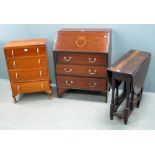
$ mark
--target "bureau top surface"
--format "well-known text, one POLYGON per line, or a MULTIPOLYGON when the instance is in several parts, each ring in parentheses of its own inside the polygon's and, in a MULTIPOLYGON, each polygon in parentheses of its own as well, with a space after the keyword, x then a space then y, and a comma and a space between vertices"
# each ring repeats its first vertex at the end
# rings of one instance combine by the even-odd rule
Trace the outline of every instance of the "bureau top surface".
POLYGON ((72 52, 94 52, 103 53, 107 53, 109 49, 111 33, 111 29, 83 29, 77 28, 79 29, 61 29, 58 31, 54 46, 54 51, 58 51, 59 52, 63 51, 72 52))
POLYGON ((46 45, 46 39, 32 39, 30 40, 17 40, 8 42, 4 47, 5 48, 11 48, 18 47, 33 46, 37 46, 46 45))
POLYGON ((108 32, 111 32, 112 30, 113 29, 99 28, 63 28, 58 31, 60 32, 80 32, 78 31, 85 32, 106 32, 104 31, 108 32))
POLYGON ((128 74, 133 75, 146 61, 150 61, 151 54, 150 53, 136 50, 130 50, 127 54, 122 57, 114 64, 109 68, 107 69, 110 71, 120 73, 128 74))

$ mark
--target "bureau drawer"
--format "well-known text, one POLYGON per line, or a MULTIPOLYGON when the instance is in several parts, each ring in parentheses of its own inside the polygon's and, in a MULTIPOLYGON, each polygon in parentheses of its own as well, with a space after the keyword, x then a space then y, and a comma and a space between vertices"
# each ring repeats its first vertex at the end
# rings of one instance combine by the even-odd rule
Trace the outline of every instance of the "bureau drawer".
POLYGON ((37 82, 33 82, 19 83, 11 83, 11 85, 13 92, 23 93, 36 92, 45 91, 50 89, 50 86, 48 81, 41 81, 37 82))
POLYGON ((106 58, 106 54, 88 54, 72 53, 66 53, 60 54, 59 52, 57 59, 57 63, 73 64, 77 64, 90 65, 106 65, 107 63, 106 58))
POLYGON ((102 79, 88 78, 80 78, 76 77, 62 76, 57 76, 57 86, 63 88, 78 89, 88 90, 99 91, 103 91, 107 90, 107 81, 106 79, 102 79))
POLYGON ((103 66, 87 66, 73 65, 69 65, 57 64, 56 67, 56 73, 59 75, 70 75, 81 76, 96 77, 102 77, 102 78, 106 77, 106 68, 103 66))
POLYGON ((41 56, 43 57, 31 57, 25 58, 11 59, 7 59, 7 65, 9 70, 24 69, 34 68, 43 67, 47 67, 48 63, 47 65, 47 61, 46 56, 41 56))
POLYGON ((13 71, 15 70, 9 71, 9 76, 11 81, 16 82, 30 81, 39 80, 47 80, 48 78, 48 69, 46 68, 38 68, 34 69, 30 69, 22 70, 13 71))
POLYGON ((19 48, 5 49, 5 52, 6 58, 11 58, 15 57, 13 58, 20 57, 39 56, 46 55, 46 49, 43 45, 43 47, 39 47, 35 46, 37 47, 33 47, 19 48))

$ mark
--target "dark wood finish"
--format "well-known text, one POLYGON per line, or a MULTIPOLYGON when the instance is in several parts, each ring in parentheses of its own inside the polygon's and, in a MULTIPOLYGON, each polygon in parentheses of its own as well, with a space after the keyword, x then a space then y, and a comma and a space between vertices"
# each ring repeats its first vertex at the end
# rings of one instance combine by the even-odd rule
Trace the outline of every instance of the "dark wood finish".
POLYGON ((144 82, 147 74, 148 68, 150 63, 151 55, 150 53, 136 50, 130 50, 127 54, 122 57, 113 65, 107 69, 109 82, 112 88, 112 97, 110 109, 110 117, 112 121, 114 115, 115 116, 125 119, 124 120, 124 124, 127 124, 129 115, 132 111, 135 103, 137 107, 139 107, 142 96, 144 82), (125 108, 123 113, 118 112, 118 109, 121 104, 126 98, 126 103, 125 108), (122 82, 124 85, 123 91, 120 95, 119 93, 119 88, 122 82))
POLYGON ((106 67, 106 55, 97 54, 93 54, 79 53, 63 52, 65 53, 60 53, 57 58, 57 62, 60 64, 69 64, 84 65, 94 65, 92 66, 98 65, 96 66, 100 65, 102 66, 105 65, 106 67))
POLYGON ((44 39, 34 39, 32 40, 28 40, 12 41, 6 44, 4 48, 7 67, 10 80, 10 82, 12 90, 12 96, 14 100, 15 103, 16 101, 16 97, 18 94, 35 92, 39 92, 43 91, 47 92, 50 98, 52 97, 52 90, 50 84, 50 78, 49 74, 47 58, 46 49, 46 40, 44 39))
POLYGON ((102 92, 106 95, 106 101, 107 103, 107 98, 108 84, 106 70, 110 64, 111 48, 111 29, 61 29, 57 35, 56 41, 54 45, 54 56, 56 76, 57 90, 58 97, 62 97, 64 92, 69 89, 75 89, 95 91, 102 92))
POLYGON ((80 89, 86 90, 97 91, 102 91, 108 89, 105 87, 107 87, 106 83, 106 79, 89 78, 83 78, 82 81, 80 77, 63 76, 58 76, 57 79, 58 85, 61 85, 62 88, 80 89))
POLYGON ((104 77, 105 79, 106 75, 106 67, 100 66, 86 66, 78 65, 80 66, 76 65, 66 65, 58 64, 56 65, 57 75, 71 75, 75 76, 94 77, 99 77, 103 78, 104 77))

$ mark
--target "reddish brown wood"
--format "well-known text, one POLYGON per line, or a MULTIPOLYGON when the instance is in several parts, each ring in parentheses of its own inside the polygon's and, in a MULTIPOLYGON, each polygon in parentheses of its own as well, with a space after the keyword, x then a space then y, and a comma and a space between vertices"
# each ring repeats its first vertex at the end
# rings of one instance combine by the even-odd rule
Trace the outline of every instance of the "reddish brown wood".
POLYGON ((113 116, 117 116, 121 118, 124 118, 124 124, 127 124, 129 115, 132 111, 135 104, 136 104, 138 108, 142 97, 143 87, 144 83, 147 73, 151 57, 150 53, 136 50, 130 50, 129 52, 122 57, 113 65, 107 69, 108 73, 108 78, 112 88, 112 97, 110 109, 110 118, 113 119, 113 116), (121 115, 117 110, 121 104, 126 98, 126 105, 123 113, 121 115), (123 83, 124 81, 124 88, 122 94, 119 95, 118 90, 121 83, 123 83))
POLYGON ((88 54, 84 52, 83 53, 79 53, 63 52, 65 53, 60 53, 57 58, 57 62, 61 64, 74 64, 79 65, 77 64, 84 65, 93 65, 93 66, 97 65, 97 66, 99 65, 104 66, 102 65, 106 65, 106 55, 96 54, 98 53, 92 54, 88 54))
POLYGON ((108 52, 109 45, 110 41, 110 37, 111 29, 105 29, 107 30, 101 29, 100 30, 94 29, 63 29, 59 31, 58 32, 58 33, 54 47, 54 51, 67 51, 82 52, 80 51, 90 52, 95 53, 93 52, 100 53, 104 53, 108 52))
POLYGON ((63 75, 78 76, 91 77, 95 77, 106 78, 106 67, 100 66, 90 66, 74 65, 68 65, 70 64, 66 65, 58 64, 56 65, 57 75, 63 75))
POLYGON ((111 40, 111 29, 61 29, 58 33, 54 47, 54 51, 55 69, 56 75, 57 91, 58 97, 62 97, 63 93, 69 89, 75 89, 95 91, 104 92, 106 95, 106 102, 107 100, 108 83, 107 80, 106 69, 110 64, 111 40))
POLYGON ((10 70, 9 73, 10 80, 13 82, 21 82, 30 81, 43 80, 47 80, 49 77, 48 70, 45 66, 45 68, 35 68, 31 69, 15 70, 10 70))
POLYGON ((82 78, 82 81, 80 77, 63 76, 58 76, 57 79, 58 85, 61 85, 62 88, 65 88, 70 89, 68 88, 77 89, 89 90, 94 91, 103 91, 104 89, 104 92, 107 88, 106 81, 106 79, 89 78, 82 78))
POLYGON ((4 48, 6 61, 10 80, 10 82, 12 90, 12 96, 14 100, 15 103, 16 101, 16 96, 19 94, 25 93, 36 92, 44 91, 48 93, 50 98, 52 94, 52 90, 50 84, 50 79, 47 60, 46 47, 46 40, 44 39, 34 39, 32 40, 28 40, 12 41, 6 44, 4 48))

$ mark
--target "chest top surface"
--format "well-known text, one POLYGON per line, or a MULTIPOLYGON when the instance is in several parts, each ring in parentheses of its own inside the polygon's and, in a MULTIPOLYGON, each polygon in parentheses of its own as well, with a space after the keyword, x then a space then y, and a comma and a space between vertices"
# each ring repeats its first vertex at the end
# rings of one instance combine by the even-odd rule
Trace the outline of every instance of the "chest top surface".
POLYGON ((145 61, 149 61, 150 56, 151 57, 150 53, 136 50, 130 50, 127 54, 122 57, 113 65, 109 68, 107 69, 110 71, 116 72, 120 72, 122 73, 134 75, 134 73, 142 66, 145 61))
POLYGON ((58 51, 59 52, 63 51, 72 52, 92 52, 103 53, 107 53, 109 49, 111 33, 111 29, 62 29, 58 31, 54 46, 54 51, 58 51))
POLYGON ((32 39, 30 40, 17 40, 8 42, 4 47, 6 49, 13 48, 17 48, 31 46, 42 46, 46 45, 46 39, 32 39))

